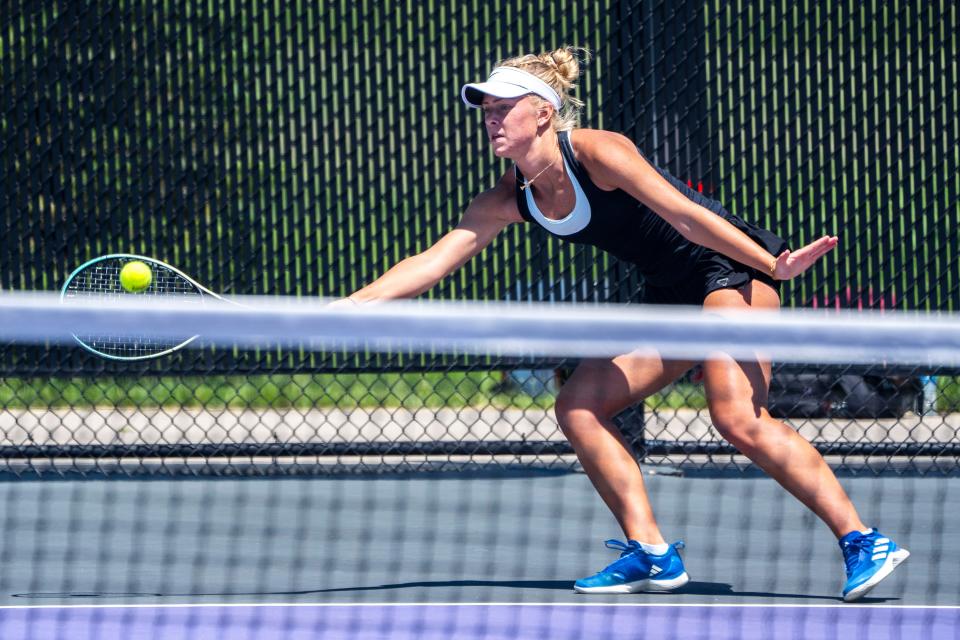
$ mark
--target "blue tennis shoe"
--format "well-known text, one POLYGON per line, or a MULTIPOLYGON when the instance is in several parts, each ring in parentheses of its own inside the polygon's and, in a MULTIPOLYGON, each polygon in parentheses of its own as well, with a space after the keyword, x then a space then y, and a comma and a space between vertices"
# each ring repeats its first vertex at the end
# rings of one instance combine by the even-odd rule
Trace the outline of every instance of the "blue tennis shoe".
POLYGON ((618 540, 606 540, 606 547, 622 552, 619 559, 595 575, 578 580, 574 587, 577 593, 623 593, 646 592, 668 592, 685 585, 689 579, 678 551, 685 546, 681 540, 671 545, 664 555, 652 555, 644 551, 638 541, 630 540, 625 543, 618 540))
POLYGON ((901 563, 909 557, 909 551, 900 547, 892 540, 880 534, 875 528, 870 533, 864 534, 858 531, 853 531, 840 539, 839 544, 845 558, 847 581, 842 591, 843 600, 849 602, 859 599, 865 595, 896 568, 901 563))

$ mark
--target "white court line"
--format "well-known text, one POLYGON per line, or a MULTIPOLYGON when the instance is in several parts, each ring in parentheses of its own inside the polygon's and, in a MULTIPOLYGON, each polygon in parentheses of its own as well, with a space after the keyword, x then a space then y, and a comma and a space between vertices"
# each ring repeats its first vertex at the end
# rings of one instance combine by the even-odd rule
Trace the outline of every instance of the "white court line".
POLYGON ((175 604, 127 604, 53 605, 0 605, 0 610, 13 609, 64 609, 167 608, 204 608, 221 607, 238 608, 242 607, 253 608, 279 607, 286 608, 306 607, 327 608, 342 607, 379 608, 422 607, 568 607, 588 608, 605 607, 650 608, 660 607, 671 608, 691 608, 696 607, 719 608, 770 608, 793 609, 820 608, 855 609, 862 608, 928 610, 960 610, 960 605, 914 605, 842 603, 830 604, 787 604, 733 603, 729 604, 715 603, 560 603, 553 602, 537 603, 465 603, 461 602, 441 603, 393 603, 197 603, 175 604))

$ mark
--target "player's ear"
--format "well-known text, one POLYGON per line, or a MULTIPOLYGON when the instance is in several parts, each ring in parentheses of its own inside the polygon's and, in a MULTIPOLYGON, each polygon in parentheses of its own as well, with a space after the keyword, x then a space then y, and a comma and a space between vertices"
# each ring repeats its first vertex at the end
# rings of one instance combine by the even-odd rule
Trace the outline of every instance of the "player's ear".
POLYGON ((537 126, 543 126, 551 122, 554 111, 553 106, 544 101, 538 110, 537 126))

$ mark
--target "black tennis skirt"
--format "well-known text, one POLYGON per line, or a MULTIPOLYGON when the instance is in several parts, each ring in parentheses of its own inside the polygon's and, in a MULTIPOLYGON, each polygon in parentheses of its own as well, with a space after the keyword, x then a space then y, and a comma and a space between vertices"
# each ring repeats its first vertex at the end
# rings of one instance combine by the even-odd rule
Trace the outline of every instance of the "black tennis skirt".
MULTIPOLYGON (((780 295, 780 283, 772 278, 766 273, 745 265, 705 246, 686 276, 677 283, 666 286, 645 285, 642 299, 645 304, 680 305, 701 305, 709 293, 722 289, 738 289, 752 280, 759 280, 772 287, 780 295)), ((754 225, 724 211, 720 215, 744 232, 773 256, 777 256, 788 248, 787 242, 772 232, 754 225)))

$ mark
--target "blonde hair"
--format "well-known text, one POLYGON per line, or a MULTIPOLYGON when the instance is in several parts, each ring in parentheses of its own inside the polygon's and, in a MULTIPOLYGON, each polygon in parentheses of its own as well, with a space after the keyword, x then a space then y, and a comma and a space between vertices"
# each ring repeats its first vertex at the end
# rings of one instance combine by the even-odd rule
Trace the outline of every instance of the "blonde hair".
MULTIPOLYGON (((579 127, 580 114, 584 103, 569 93, 576 88, 575 82, 579 77, 581 64, 590 61, 590 52, 585 48, 570 46, 565 46, 555 50, 539 54, 528 54, 502 60, 497 66, 518 68, 541 79, 557 92, 561 100, 561 109, 553 113, 552 126, 555 131, 568 131, 579 127)), ((550 104, 545 100, 539 98, 546 104, 550 104)))

